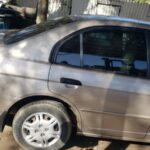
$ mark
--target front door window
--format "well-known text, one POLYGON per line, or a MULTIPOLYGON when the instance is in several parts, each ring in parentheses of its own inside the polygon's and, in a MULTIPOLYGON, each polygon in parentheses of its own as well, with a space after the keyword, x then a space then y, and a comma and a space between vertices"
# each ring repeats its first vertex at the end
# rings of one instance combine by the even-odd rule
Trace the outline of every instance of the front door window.
POLYGON ((87 32, 83 34, 84 62, 83 60, 85 69, 86 68, 93 69, 97 69, 105 71, 112 71, 118 74, 128 75, 132 76, 143 77, 147 76, 147 54, 145 38, 145 34, 141 32, 131 31, 108 30, 107 30, 97 30, 93 31, 87 32))

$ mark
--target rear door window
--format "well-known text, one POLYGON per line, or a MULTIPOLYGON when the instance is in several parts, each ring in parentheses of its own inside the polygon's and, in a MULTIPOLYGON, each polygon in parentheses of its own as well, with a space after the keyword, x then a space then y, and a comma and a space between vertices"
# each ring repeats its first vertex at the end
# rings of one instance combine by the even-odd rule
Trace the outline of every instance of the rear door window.
POLYGON ((74 66, 79 67, 80 65, 80 36, 76 36, 66 41, 61 45, 57 54, 56 61, 57 64, 60 64, 74 66))

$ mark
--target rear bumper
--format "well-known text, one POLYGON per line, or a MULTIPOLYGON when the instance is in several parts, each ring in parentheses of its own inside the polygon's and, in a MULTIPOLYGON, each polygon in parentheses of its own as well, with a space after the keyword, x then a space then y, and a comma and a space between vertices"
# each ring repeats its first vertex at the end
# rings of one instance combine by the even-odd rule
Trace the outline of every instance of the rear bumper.
POLYGON ((3 112, 2 114, 1 112, 0 119, 0 132, 2 132, 4 128, 5 123, 5 119, 7 112, 3 112))

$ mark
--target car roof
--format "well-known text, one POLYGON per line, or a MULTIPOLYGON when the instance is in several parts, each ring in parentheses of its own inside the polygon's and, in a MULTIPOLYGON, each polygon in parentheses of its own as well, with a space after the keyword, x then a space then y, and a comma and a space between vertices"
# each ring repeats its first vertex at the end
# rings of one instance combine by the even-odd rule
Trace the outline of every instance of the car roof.
POLYGON ((9 34, 4 36, 4 41, 6 44, 10 44, 15 42, 20 41, 27 38, 43 32, 59 27, 72 23, 82 22, 84 25, 84 21, 86 25, 87 20, 92 25, 94 25, 95 20, 97 22, 98 20, 98 24, 105 25, 117 26, 132 27, 150 30, 150 22, 149 22, 133 19, 119 17, 105 16, 96 15, 98 16, 92 15, 73 15, 75 16, 71 16, 59 17, 52 20, 49 20, 45 22, 31 26, 28 27, 18 31, 19 32, 13 32, 9 34))
POLYGON ((92 20, 107 21, 115 21, 125 23, 130 23, 142 25, 150 26, 150 22, 148 21, 139 20, 137 19, 127 18, 115 16, 110 16, 96 15, 73 15, 75 16, 70 16, 70 18, 71 18, 75 21, 81 20, 80 21, 88 20, 92 20))

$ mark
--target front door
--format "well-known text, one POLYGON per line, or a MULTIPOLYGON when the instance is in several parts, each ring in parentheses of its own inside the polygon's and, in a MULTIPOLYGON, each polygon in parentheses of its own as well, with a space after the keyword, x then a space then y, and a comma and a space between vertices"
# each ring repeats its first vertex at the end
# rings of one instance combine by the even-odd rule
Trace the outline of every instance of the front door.
POLYGON ((98 134, 106 136, 111 136, 131 138, 143 138, 150 125, 150 110, 146 109, 150 102, 149 100, 150 96, 150 82, 147 78, 147 52, 144 32, 126 29, 124 30, 118 30, 114 28, 110 29, 102 29, 96 28, 89 31, 85 31, 73 36, 61 43, 57 50, 55 59, 50 71, 49 82, 49 89, 54 92, 64 97, 75 105, 80 111, 82 119, 82 130, 87 133, 98 134))

